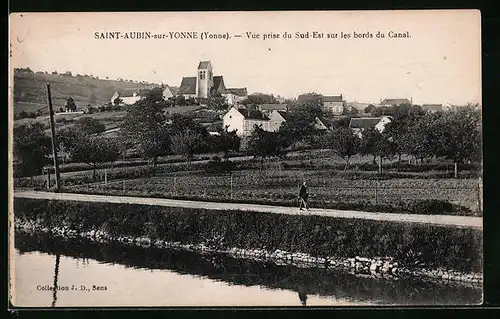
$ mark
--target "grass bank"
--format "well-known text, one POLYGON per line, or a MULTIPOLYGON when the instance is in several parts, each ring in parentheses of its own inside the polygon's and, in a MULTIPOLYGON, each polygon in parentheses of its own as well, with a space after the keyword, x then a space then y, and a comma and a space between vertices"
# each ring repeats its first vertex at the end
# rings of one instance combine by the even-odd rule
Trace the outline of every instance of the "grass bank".
POLYGON ((482 231, 476 229, 351 219, 340 219, 318 216, 296 216, 253 212, 233 211, 213 211, 201 209, 189 209, 140 205, 21 199, 16 198, 14 202, 15 219, 37 221, 47 227, 66 226, 79 232, 102 230, 114 236, 146 236, 151 239, 190 244, 204 243, 222 249, 237 247, 248 249, 280 250, 310 254, 314 256, 336 256, 343 258, 358 256, 373 258, 380 256, 391 256, 400 264, 407 267, 443 268, 466 272, 482 272, 482 231))

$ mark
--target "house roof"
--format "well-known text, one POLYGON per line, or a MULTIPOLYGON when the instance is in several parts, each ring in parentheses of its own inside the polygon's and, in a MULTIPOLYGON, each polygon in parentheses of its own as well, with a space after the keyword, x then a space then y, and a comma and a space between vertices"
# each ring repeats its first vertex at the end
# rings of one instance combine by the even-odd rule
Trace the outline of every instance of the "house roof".
POLYGON ((212 91, 222 93, 227 90, 226 89, 224 83, 223 76, 213 76, 213 84, 212 91))
POLYGON ((226 90, 235 95, 242 96, 247 96, 247 89, 245 88, 229 88, 226 90))
POLYGON ((261 104, 259 107, 261 111, 265 110, 266 111, 280 110, 285 111, 287 110, 287 105, 285 104, 273 103, 275 104, 261 104))
POLYGON ((442 111, 443 109, 443 105, 441 104, 424 104, 421 106, 423 110, 434 111, 442 111))
POLYGON ((387 99, 382 100, 380 104, 391 105, 409 104, 411 104, 410 100, 406 98, 389 98, 391 99, 385 98, 387 99))
POLYGON ((279 110, 275 110, 284 120, 288 120, 289 116, 289 114, 285 111, 279 110))
POLYGON ((350 128, 366 129, 373 128, 380 122, 381 118, 379 117, 363 117, 361 118, 351 118, 349 125, 350 128))
POLYGON ((265 121, 269 120, 269 118, 261 112, 257 110, 243 109, 237 109, 244 117, 245 119, 250 120, 260 120, 265 121))
POLYGON ((196 77, 183 77, 181 84, 178 90, 178 94, 196 94, 196 77))
POLYGON ((323 102, 343 102, 342 94, 338 96, 323 96, 322 99, 323 102))
POLYGON ((210 61, 200 61, 198 67, 198 69, 204 69, 208 68, 209 64, 210 66, 210 61))

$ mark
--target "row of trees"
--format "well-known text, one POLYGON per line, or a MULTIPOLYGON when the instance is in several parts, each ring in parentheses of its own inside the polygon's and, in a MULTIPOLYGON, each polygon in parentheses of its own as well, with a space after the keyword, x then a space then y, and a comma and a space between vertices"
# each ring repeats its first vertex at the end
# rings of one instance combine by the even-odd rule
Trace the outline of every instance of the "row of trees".
POLYGON ((308 106, 301 105, 290 112, 290 119, 281 126, 278 132, 265 132, 260 128, 256 127, 249 140, 249 152, 262 160, 267 157, 281 157, 298 142, 305 142, 313 148, 329 149, 345 160, 345 168, 348 168, 351 157, 357 154, 373 156, 373 163, 378 157, 381 170, 382 160, 398 158, 398 166, 402 155, 409 155, 422 162, 424 159, 440 157, 452 160, 455 165, 455 176, 458 176, 458 164, 473 160, 480 160, 481 154, 481 124, 479 112, 470 106, 447 112, 437 113, 419 113, 407 107, 408 112, 397 112, 391 121, 382 132, 374 128, 370 128, 360 132, 344 126, 338 126, 327 132, 315 129, 313 118, 321 114, 321 110, 316 103, 308 106))

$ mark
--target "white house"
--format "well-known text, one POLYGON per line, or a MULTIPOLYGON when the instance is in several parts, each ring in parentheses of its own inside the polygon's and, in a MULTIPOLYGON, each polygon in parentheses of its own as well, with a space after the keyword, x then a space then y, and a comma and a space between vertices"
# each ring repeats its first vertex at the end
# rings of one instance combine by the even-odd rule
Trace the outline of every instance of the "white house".
POLYGON ((374 128, 378 130, 381 134, 385 129, 386 125, 391 122, 391 116, 383 116, 381 117, 369 117, 351 118, 349 125, 349 128, 353 129, 356 135, 361 138, 363 131, 370 128, 374 128))
POLYGON ((278 131, 283 122, 286 122, 287 118, 287 114, 285 111, 279 110, 273 110, 269 115, 270 126, 270 130, 274 132, 278 131))
POLYGON ((121 101, 120 105, 131 105, 138 101, 142 99, 144 97, 137 91, 133 91, 132 93, 128 93, 122 94, 115 92, 111 99, 111 104, 115 104, 116 99, 119 98, 121 101))
POLYGON ((168 99, 173 97, 176 96, 177 92, 177 89, 168 85, 165 85, 163 88, 162 95, 164 100, 168 100, 168 99))
POLYGON ((261 112, 256 110, 242 109, 237 109, 236 107, 232 107, 223 117, 223 127, 227 127, 228 131, 232 131, 236 130, 236 134, 239 136, 249 136, 253 132, 255 124, 260 127, 266 131, 272 131, 271 126, 271 122, 268 117, 261 112))

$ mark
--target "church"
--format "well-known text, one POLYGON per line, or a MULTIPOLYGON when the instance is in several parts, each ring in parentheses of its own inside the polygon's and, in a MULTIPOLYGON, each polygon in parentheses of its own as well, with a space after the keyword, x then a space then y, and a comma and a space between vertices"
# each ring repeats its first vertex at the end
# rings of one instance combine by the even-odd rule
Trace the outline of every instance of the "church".
POLYGON ((187 99, 191 98, 202 99, 207 99, 210 95, 220 93, 221 95, 226 97, 228 104, 232 105, 237 103, 247 97, 247 92, 246 88, 226 88, 224 82, 223 76, 214 76, 212 66, 210 61, 200 61, 198 65, 196 77, 183 77, 177 94, 180 95, 187 99))

